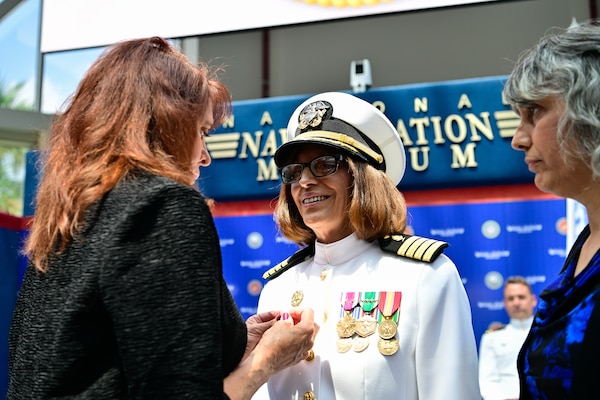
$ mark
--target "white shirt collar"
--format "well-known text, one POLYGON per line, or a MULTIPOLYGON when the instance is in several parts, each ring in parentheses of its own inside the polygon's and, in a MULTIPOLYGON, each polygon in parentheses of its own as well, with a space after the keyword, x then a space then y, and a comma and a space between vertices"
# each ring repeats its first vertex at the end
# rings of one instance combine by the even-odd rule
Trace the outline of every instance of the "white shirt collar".
POLYGON ((533 316, 529 317, 529 318, 522 320, 514 318, 511 318, 509 324, 515 328, 515 329, 524 330, 529 330, 533 321, 533 316))
POLYGON ((359 239, 353 232, 352 234, 336 242, 325 244, 316 241, 315 248, 314 263, 322 265, 329 265, 333 266, 342 264, 364 252, 372 243, 359 239))

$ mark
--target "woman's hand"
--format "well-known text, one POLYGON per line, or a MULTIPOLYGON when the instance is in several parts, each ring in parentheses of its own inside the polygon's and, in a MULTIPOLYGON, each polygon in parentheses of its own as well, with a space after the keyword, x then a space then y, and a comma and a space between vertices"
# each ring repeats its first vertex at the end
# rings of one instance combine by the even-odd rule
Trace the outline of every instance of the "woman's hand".
POLYGON ((246 322, 248 330, 248 341, 245 355, 243 360, 233 372, 224 379, 224 390, 231 400, 247 400, 274 374, 305 359, 313 345, 319 327, 314 321, 314 313, 312 309, 293 309, 286 313, 281 314, 277 312, 266 312, 252 316, 246 322))
POLYGON ((319 328, 318 324, 314 322, 314 311, 309 308, 304 309, 291 309, 288 314, 281 314, 287 317, 273 323, 270 329, 264 331, 262 338, 256 346, 255 351, 260 353, 262 357, 266 360, 266 369, 272 374, 280 371, 305 359, 313 345, 315 337, 318 332, 319 328))
POLYGON ((248 333, 246 349, 242 360, 246 358, 255 347, 262 337, 265 331, 266 331, 273 326, 280 314, 278 311, 269 311, 253 315, 247 319, 246 324, 248 333))

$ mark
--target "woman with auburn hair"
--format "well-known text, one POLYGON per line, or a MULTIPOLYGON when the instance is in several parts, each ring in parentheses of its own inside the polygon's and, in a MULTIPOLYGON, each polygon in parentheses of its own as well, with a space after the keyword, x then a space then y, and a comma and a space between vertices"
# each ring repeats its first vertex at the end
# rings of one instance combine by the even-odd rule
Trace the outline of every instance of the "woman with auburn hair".
POLYGON ((258 310, 292 310, 298 307, 310 307, 320 328, 308 358, 272 376, 254 399, 317 399, 480 400, 477 370, 477 353, 468 297, 456 267, 443 251, 447 243, 405 233, 407 210, 404 198, 397 188, 405 172, 405 149, 392 123, 372 104, 347 93, 329 92, 312 96, 297 107, 288 122, 287 141, 278 148, 273 157, 283 180, 275 212, 275 219, 283 236, 299 245, 302 249, 264 274, 268 281, 261 292, 258 310))
POLYGON ((63 112, 57 114, 41 162, 41 178, 25 250, 30 260, 19 294, 10 331, 8 400, 61 398, 80 399, 248 399, 272 374, 306 357, 316 330, 311 310, 293 310, 287 320, 271 310, 251 317, 244 323, 223 278, 219 241, 207 200, 195 185, 201 167, 211 164, 204 137, 231 113, 230 93, 207 64, 194 65, 165 39, 154 37, 121 42, 109 48, 90 68, 63 112))

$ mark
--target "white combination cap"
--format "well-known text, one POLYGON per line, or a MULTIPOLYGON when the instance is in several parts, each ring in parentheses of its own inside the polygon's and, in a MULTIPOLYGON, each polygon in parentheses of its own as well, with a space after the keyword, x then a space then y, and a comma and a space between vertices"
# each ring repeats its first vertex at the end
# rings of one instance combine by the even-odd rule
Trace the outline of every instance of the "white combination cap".
POLYGON ((281 168, 300 150, 303 144, 317 144, 332 147, 347 155, 364 160, 376 168, 383 171, 391 178, 395 185, 399 184, 405 172, 406 159, 403 144, 394 126, 388 118, 372 104, 350 94, 341 92, 326 92, 311 97, 298 106, 290 118, 287 128, 287 141, 278 148, 274 156, 276 165, 281 168))

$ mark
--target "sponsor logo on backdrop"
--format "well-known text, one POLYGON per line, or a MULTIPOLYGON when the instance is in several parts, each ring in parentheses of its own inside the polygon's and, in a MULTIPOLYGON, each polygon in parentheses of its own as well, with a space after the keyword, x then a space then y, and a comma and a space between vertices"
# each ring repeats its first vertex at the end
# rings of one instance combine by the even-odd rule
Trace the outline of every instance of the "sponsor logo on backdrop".
POLYGON ((502 258, 506 258, 510 257, 510 253, 511 254, 509 250, 496 250, 492 251, 475 251, 474 256, 479 259, 492 260, 497 260, 502 258))
POLYGON ((272 264, 271 260, 241 260, 240 262, 240 266, 244 268, 256 269, 261 268, 265 268, 271 266, 272 264))
POLYGON ((496 271, 490 271, 485 275, 484 279, 484 283, 486 287, 492 290, 496 290, 502 287, 504 282, 504 278, 501 273, 500 273, 496 271))
POLYGON ((483 223, 481 228, 481 232, 484 237, 490 239, 494 239, 500 235, 501 229, 500 225, 497 221, 493 220, 488 220, 483 223))
POLYGON ((527 282, 531 285, 534 285, 538 283, 545 283, 547 279, 548 278, 544 275, 535 275, 533 276, 526 276, 525 278, 527 282))
POLYGON ((220 238, 219 242, 221 248, 226 248, 224 247, 230 246, 235 244, 235 239, 231 238, 220 238))
POLYGON ((280 243, 291 244, 295 244, 292 241, 280 235, 277 235, 275 238, 275 243, 280 243))
POLYGON ((429 233, 433 236, 444 237, 454 237, 460 235, 464 235, 465 231, 465 229, 461 227, 458 227, 454 228, 432 228, 429 233))
POLYGON ((564 217, 560 218, 556 221, 555 228, 558 233, 566 236, 568 231, 568 224, 567 219, 568 218, 564 217))
POLYGON ((506 231, 511 233, 524 234, 530 234, 534 232, 542 231, 543 227, 541 224, 529 224, 527 225, 507 225, 506 227, 506 231))
POLYGON ((247 237, 246 242, 249 248, 253 249, 257 249, 261 247, 263 243, 263 235, 258 232, 251 232, 247 237))
POLYGON ((477 302, 477 307, 480 309, 485 309, 493 311, 500 310, 504 309, 504 305, 502 301, 481 301, 477 302))
POLYGON ((555 257, 559 257, 563 259, 565 259, 567 255, 567 251, 566 248, 549 248, 548 251, 548 255, 555 257))
POLYGON ((240 313, 241 311, 242 315, 250 316, 256 314, 257 310, 257 307, 253 307, 241 306, 240 309, 240 313))
POLYGON ((247 285, 247 289, 248 293, 252 296, 258 296, 262 290, 263 286, 262 282, 256 279, 254 279, 249 281, 247 285))

